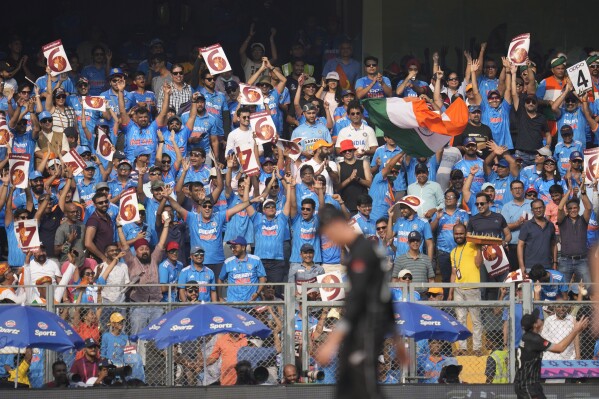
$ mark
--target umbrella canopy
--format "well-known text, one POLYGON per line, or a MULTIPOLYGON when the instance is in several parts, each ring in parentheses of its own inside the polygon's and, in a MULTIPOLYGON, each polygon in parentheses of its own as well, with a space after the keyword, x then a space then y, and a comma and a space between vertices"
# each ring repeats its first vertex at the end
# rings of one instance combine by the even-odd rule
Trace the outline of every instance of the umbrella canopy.
POLYGON ((29 306, 15 305, 7 305, 5 306, 0 306, 0 347, 11 346, 22 348, 31 347, 48 349, 56 351, 63 352, 74 348, 79 349, 84 346, 84 340, 73 330, 69 324, 55 314, 39 308, 29 306))
POLYGON ((415 303, 407 302, 393 302, 395 324, 398 331, 401 335, 417 340, 426 339, 435 339, 453 342, 466 339, 472 335, 470 331, 453 317, 440 309, 415 303))
POLYGON ((271 331, 266 325, 241 310, 223 305, 203 304, 180 307, 154 320, 133 339, 154 340, 157 347, 161 349, 173 344, 192 340, 209 335, 226 332, 238 333, 265 338, 270 335, 271 331))

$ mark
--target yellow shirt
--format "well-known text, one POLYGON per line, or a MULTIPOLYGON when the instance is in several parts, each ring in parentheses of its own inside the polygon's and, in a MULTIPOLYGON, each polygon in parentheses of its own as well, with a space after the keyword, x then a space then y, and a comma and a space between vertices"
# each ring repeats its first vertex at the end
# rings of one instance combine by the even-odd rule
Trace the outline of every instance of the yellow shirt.
MULTIPOLYGON (((30 382, 28 378, 28 372, 30 365, 27 361, 23 360, 22 360, 18 368, 18 378, 17 382, 21 384, 25 384, 29 386, 30 386, 30 382)), ((14 382, 17 370, 13 369, 9 371, 9 376, 8 381, 10 382, 14 382)))
POLYGON ((467 242, 464 245, 458 246, 451 251, 450 256, 452 269, 456 274, 456 283, 480 283, 480 270, 475 263, 475 259, 477 252, 477 248, 475 244, 467 242))

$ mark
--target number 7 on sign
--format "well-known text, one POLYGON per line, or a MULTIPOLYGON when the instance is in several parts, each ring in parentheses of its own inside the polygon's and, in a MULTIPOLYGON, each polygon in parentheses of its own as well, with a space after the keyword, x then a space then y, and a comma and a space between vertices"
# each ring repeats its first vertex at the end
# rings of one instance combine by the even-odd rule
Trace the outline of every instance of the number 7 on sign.
POLYGON ((253 176, 254 175, 259 174, 259 169, 254 152, 253 148, 251 147, 242 148, 238 146, 236 149, 238 159, 243 171, 249 176, 253 176))

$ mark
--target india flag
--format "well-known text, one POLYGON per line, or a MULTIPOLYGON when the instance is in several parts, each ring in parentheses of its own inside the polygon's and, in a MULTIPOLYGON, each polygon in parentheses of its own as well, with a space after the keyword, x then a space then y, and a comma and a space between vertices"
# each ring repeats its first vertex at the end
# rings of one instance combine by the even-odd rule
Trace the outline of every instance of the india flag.
POLYGON ((458 98, 449 106, 443 114, 438 113, 429 109, 426 102, 418 98, 393 98, 365 99, 362 104, 368 112, 370 121, 376 126, 377 134, 386 135, 392 138, 401 149, 411 156, 430 156, 448 144, 452 137, 461 134, 468 122, 468 110, 464 101, 458 98))

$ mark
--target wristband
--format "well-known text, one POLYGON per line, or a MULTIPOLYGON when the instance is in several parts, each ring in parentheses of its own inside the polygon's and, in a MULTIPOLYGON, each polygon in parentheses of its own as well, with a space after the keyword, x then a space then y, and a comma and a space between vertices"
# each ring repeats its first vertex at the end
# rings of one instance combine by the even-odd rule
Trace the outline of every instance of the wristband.
POLYGON ((165 143, 165 142, 163 139, 162 141, 158 141, 158 143, 165 143))

